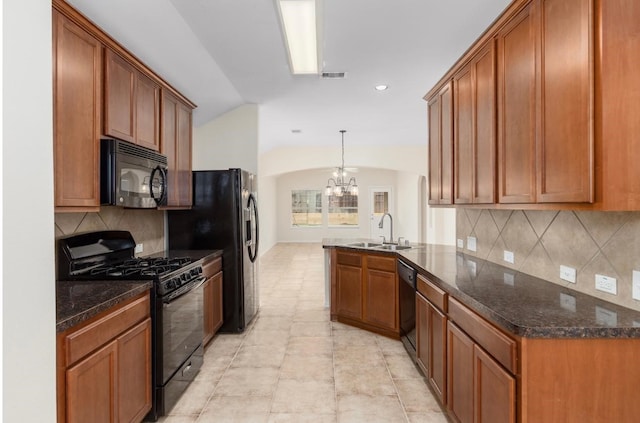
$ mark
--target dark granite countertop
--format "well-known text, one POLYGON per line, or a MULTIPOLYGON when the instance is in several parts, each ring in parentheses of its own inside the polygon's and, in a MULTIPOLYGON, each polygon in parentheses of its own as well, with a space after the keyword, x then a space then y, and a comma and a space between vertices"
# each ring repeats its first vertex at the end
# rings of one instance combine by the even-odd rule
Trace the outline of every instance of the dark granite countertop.
POLYGON ((56 290, 56 332, 62 332, 110 308, 151 288, 152 280, 140 281, 119 281, 109 280, 107 281, 57 281, 56 290))
MULTIPOLYGON (((56 331, 61 332, 81 323, 105 310, 139 294, 152 287, 152 280, 137 281, 133 280, 113 280, 97 281, 57 281, 56 292, 56 331)), ((148 256, 152 257, 167 257, 171 258, 184 257, 189 257, 194 261, 202 259, 206 261, 212 260, 222 255, 223 250, 167 250, 148 256)))
MULTIPOLYGON (((454 246, 412 244, 415 248, 391 253, 409 264, 446 292, 488 320, 517 336, 533 338, 640 338, 640 312, 614 304, 508 268, 458 252, 454 246)), ((323 244, 324 248, 343 247, 357 240, 324 239, 323 244)), ((374 249, 359 248, 366 251, 378 251, 374 249)))

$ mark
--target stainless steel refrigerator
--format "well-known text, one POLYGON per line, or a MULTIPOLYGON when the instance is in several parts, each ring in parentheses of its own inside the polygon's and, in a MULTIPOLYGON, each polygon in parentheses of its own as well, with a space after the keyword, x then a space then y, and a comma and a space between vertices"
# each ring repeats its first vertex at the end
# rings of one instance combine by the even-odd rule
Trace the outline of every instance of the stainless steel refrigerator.
POLYGON ((257 179, 254 175, 241 169, 230 169, 226 170, 193 171, 193 205, 191 210, 176 210, 168 212, 168 245, 170 250, 204 250, 219 249, 223 250, 223 324, 220 331, 230 333, 242 332, 258 311, 257 259, 259 236, 258 214, 256 197, 257 179))

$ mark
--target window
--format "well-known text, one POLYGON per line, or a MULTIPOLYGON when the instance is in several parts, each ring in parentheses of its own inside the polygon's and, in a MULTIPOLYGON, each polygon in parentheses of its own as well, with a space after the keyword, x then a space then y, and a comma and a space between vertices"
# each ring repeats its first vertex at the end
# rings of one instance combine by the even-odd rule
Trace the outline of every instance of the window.
POLYGON ((328 222, 329 226, 358 226, 358 196, 345 193, 341 196, 331 195, 328 198, 328 222))
POLYGON ((292 226, 322 226, 322 190, 292 190, 291 193, 292 226))

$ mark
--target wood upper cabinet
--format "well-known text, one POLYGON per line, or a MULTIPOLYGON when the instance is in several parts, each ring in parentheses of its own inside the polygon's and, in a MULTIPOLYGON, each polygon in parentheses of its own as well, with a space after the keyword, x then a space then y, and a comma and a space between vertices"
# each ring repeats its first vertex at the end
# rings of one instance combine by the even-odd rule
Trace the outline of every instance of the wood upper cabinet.
POLYGON ((152 392, 151 365, 151 327, 149 291, 141 295, 102 313, 78 327, 58 334, 57 341, 57 358, 58 422, 140 422, 151 408, 152 392))
POLYGON ((453 200, 453 88, 452 82, 448 82, 437 93, 427 100, 428 104, 429 136, 428 162, 429 168, 429 204, 452 204, 453 200))
POLYGON ((594 153, 593 126, 594 106, 593 85, 594 81, 593 60, 593 0, 539 0, 539 9, 541 30, 540 85, 541 126, 537 146, 537 202, 592 202, 594 198, 594 153))
POLYGON ((454 149, 454 204, 495 203, 495 155, 496 148, 495 127, 495 92, 496 88, 494 43, 491 39, 467 65, 455 74, 453 79, 454 89, 454 149))
POLYGON ((498 34, 498 123, 499 203, 555 203, 592 202, 594 198, 593 83, 592 0, 536 0, 514 17, 498 34))
POLYGON ((537 50, 537 29, 534 4, 531 3, 508 23, 497 35, 498 67, 498 175, 499 203, 536 203, 536 112, 537 62, 536 58, 537 50))
POLYGON ((159 152, 160 146, 159 124, 160 110, 160 88, 158 84, 139 71, 129 62, 110 49, 106 49, 105 58, 105 98, 104 131, 106 135, 141 145, 159 152))
POLYGON ((162 90, 162 102, 161 153, 168 158, 168 172, 167 189, 168 193, 167 208, 191 208, 192 201, 192 109, 165 90, 162 90))
POLYGON ((102 44, 94 37, 54 9, 53 14, 53 95, 55 198, 56 211, 98 211, 100 204, 99 177, 99 139, 101 131, 102 73, 102 44))

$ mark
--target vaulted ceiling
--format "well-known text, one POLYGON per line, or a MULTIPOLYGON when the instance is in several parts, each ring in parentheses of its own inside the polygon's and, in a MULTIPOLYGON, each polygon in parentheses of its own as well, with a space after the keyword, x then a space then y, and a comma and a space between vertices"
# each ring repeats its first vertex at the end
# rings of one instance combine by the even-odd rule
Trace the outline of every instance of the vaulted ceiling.
POLYGON ((252 103, 259 104, 260 152, 283 146, 340 145, 339 129, 346 129, 345 144, 367 146, 425 144, 427 131, 426 104, 422 98, 470 45, 508 5, 509 0, 323 0, 322 43, 324 71, 347 72, 346 78, 338 80, 321 79, 317 76, 293 76, 290 72, 283 38, 274 0, 67 0, 199 106, 194 113, 194 125, 199 126, 243 104, 252 103), (389 90, 376 92, 374 86, 381 83, 389 85, 389 90))

